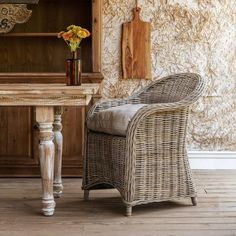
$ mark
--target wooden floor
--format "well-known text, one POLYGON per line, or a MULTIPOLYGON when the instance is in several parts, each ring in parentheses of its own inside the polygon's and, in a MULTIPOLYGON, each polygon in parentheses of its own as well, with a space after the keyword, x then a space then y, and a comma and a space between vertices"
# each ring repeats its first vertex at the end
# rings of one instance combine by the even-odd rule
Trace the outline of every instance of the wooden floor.
POLYGON ((199 203, 197 207, 192 206, 189 199, 178 201, 152 204, 134 207, 133 212, 133 216, 128 218, 123 215, 125 209, 122 204, 118 194, 115 190, 91 191, 91 199, 88 203, 83 201, 83 194, 81 190, 81 179, 64 179, 64 194, 62 198, 57 200, 56 214, 52 217, 45 217, 40 214, 40 200, 41 186, 40 179, 0 179, 0 235, 3 236, 72 236, 88 236, 92 235, 101 236, 177 236, 215 236, 236 235, 236 170, 220 170, 214 171, 194 171, 194 175, 198 189, 198 199, 199 203))

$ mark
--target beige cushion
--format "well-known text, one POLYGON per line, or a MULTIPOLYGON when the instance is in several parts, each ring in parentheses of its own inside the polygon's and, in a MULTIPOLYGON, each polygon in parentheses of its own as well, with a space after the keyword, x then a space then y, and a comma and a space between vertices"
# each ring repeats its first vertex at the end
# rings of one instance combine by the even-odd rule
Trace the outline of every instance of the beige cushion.
POLYGON ((127 105, 123 105, 115 107, 110 108, 99 112, 95 114, 88 120, 87 125, 88 128, 94 131, 106 133, 114 135, 118 135, 125 136, 126 134, 129 123, 138 110, 147 104, 125 104, 127 105))

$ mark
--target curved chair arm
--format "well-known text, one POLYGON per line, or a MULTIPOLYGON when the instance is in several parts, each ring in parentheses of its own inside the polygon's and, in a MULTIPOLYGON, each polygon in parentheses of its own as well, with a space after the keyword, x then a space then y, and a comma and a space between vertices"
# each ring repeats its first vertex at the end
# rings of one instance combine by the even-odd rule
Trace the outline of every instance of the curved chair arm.
MULTIPOLYGON (((126 177, 127 185, 133 186, 135 179, 135 175, 128 174, 139 170, 136 170, 136 155, 145 158, 144 153, 152 153, 154 150, 149 150, 153 145, 153 140, 158 140, 161 142, 156 146, 162 147, 163 143, 171 145, 177 143, 181 144, 181 148, 185 149, 184 145, 185 141, 189 104, 187 103, 167 103, 146 105, 139 110, 131 120, 127 129, 126 140, 127 154, 125 161, 125 165, 126 177), (142 150, 137 150, 137 143, 147 144, 142 146, 142 150)), ((132 200, 134 196, 130 195, 132 200)))
POLYGON ((198 83, 194 90, 182 100, 178 102, 180 102, 182 104, 188 104, 190 105, 197 101, 202 95, 206 89, 206 83, 204 78, 197 74, 191 74, 191 75, 196 77, 197 79, 198 77, 198 83))
MULTIPOLYGON (((187 108, 192 104, 198 100, 201 96, 205 89, 205 83, 204 79, 200 76, 196 74, 190 74, 195 77, 198 78, 199 82, 195 89, 188 95, 183 99, 177 102, 167 103, 160 103, 148 104, 142 108, 137 112, 133 118, 130 123, 127 131, 128 133, 127 134, 132 131, 132 127, 135 126, 136 123, 142 121, 140 120, 154 113, 159 112, 176 111, 180 109, 187 108)), ((179 74, 182 75, 186 75, 184 74, 179 74)))
POLYGON ((176 112, 188 109, 190 105, 193 102, 186 102, 180 101, 182 102, 171 103, 167 103, 153 104, 147 105, 141 108, 134 116, 130 122, 127 131, 127 136, 130 135, 132 134, 130 133, 134 133, 137 128, 139 123, 145 119, 146 119, 151 115, 155 113, 174 112, 176 112))

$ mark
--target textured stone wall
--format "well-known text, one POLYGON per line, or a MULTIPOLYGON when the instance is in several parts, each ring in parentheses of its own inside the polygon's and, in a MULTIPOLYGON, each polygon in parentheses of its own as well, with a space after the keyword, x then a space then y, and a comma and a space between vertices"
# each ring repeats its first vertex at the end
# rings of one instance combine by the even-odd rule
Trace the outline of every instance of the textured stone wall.
MULTIPOLYGON (((144 21, 152 21, 152 27, 151 39, 152 45, 152 75, 154 80, 167 75, 180 72, 195 72, 201 74, 207 81, 207 90, 201 100, 192 107, 189 126, 188 139, 189 149, 196 150, 236 150, 236 91, 235 87, 236 75, 236 5, 235 0, 139 0, 139 5, 142 9, 141 16, 144 21)), ((141 80, 137 81, 133 80, 122 80, 121 69, 121 29, 122 23, 132 20, 132 9, 135 5, 135 0, 104 0, 103 18, 104 24, 104 30, 103 73, 105 77, 103 84, 103 97, 125 97, 149 83, 149 81, 141 80)))

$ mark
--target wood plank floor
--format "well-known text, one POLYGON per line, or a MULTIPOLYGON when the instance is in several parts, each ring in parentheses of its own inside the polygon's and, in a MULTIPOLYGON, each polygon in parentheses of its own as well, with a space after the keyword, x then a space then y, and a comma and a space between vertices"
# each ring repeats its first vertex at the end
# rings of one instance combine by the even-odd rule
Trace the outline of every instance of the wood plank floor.
POLYGON ((81 190, 81 179, 64 179, 64 193, 62 198, 56 200, 57 206, 55 215, 52 217, 45 217, 41 215, 40 210, 41 205, 40 202, 41 186, 40 179, 0 179, 0 236, 7 236, 90 236, 94 235, 99 236, 194 236, 236 236, 236 170, 221 170, 213 171, 200 170, 194 171, 194 175, 198 190, 198 206, 192 206, 189 199, 171 202, 158 203, 134 207, 133 212, 133 216, 128 218, 123 216, 124 208, 116 190, 99 190, 91 192, 91 199, 88 203, 83 201, 83 193, 81 190))

